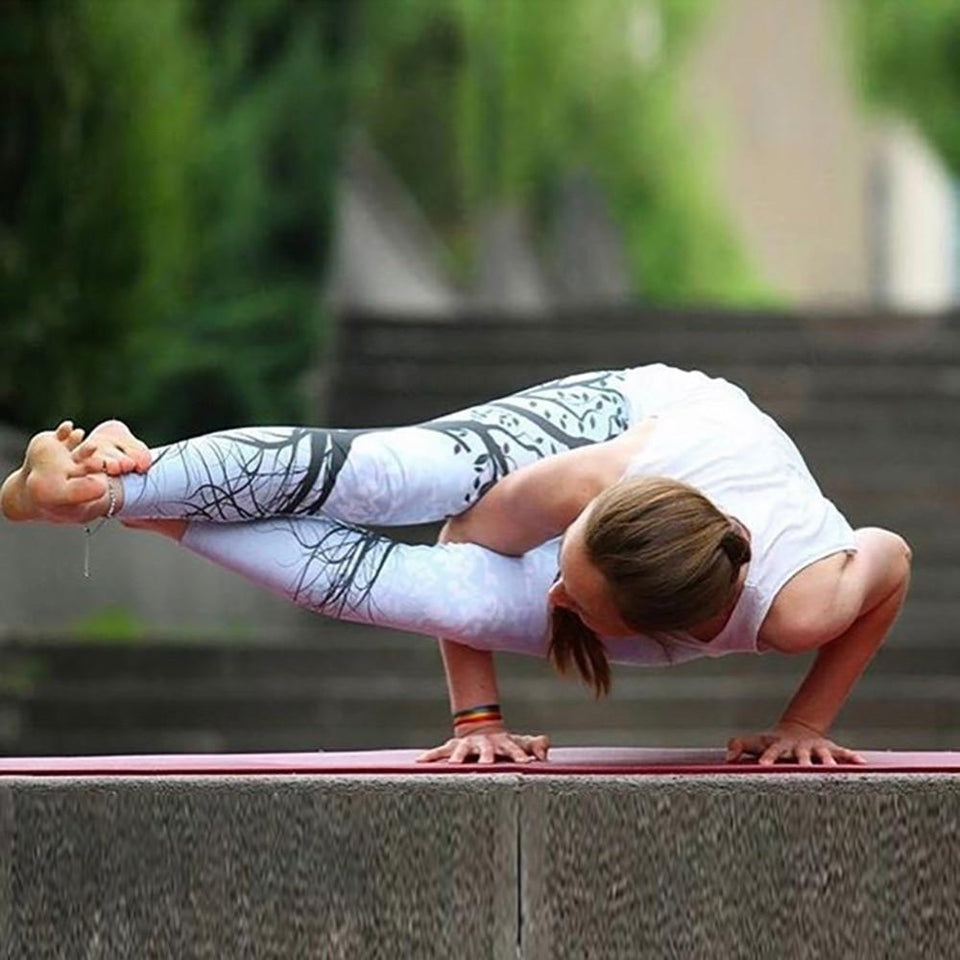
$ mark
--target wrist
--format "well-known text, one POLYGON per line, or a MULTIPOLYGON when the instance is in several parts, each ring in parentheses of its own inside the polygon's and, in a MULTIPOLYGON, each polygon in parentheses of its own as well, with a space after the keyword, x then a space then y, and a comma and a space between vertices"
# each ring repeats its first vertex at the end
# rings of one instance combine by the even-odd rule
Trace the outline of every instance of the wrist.
POLYGON ((505 732, 506 728, 502 721, 490 722, 454 724, 454 736, 459 737, 464 737, 476 734, 505 732))
POLYGON ((499 703, 487 703, 458 710, 453 715, 453 724, 455 735, 461 735, 490 730, 503 730, 503 720, 499 703))
POLYGON ((455 725, 462 723, 472 723, 502 721, 502 716, 499 703, 491 702, 461 709, 454 712, 452 719, 455 725))
POLYGON ((781 729, 791 727, 798 727, 807 732, 817 737, 824 737, 826 733, 826 729, 821 729, 806 721, 801 719, 785 715, 778 722, 777 727, 781 729))

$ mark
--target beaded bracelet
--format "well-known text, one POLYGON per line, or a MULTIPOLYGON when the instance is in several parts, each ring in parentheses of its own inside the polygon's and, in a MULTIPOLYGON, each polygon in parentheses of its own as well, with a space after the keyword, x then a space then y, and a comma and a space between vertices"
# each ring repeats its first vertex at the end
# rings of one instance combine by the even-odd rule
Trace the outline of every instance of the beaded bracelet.
POLYGON ((460 710, 453 714, 453 723, 455 727, 464 724, 498 722, 503 719, 498 702, 473 707, 460 710))

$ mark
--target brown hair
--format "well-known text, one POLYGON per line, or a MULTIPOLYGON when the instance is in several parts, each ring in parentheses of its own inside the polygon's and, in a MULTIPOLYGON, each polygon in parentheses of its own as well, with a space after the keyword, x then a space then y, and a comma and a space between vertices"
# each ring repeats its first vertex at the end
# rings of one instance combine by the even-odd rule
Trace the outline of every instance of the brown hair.
MULTIPOLYGON (((750 559, 750 546, 740 527, 695 488, 679 481, 661 477, 642 477, 613 484, 592 502, 584 529, 584 545, 588 559, 605 578, 616 610, 627 625, 643 633, 686 629, 717 615, 729 601, 740 567, 750 559)), ((610 691, 610 669, 602 642, 570 609, 553 608, 548 654, 559 673, 566 673, 572 664, 599 698, 610 691)))

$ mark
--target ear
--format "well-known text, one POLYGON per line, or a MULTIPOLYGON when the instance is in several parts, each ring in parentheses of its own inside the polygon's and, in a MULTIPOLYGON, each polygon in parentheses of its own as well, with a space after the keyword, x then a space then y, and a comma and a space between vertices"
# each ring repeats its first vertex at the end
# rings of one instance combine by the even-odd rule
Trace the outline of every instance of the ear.
POLYGON ((549 589, 548 594, 549 601, 555 606, 573 610, 575 606, 567 594, 565 588, 562 578, 558 578, 549 589))

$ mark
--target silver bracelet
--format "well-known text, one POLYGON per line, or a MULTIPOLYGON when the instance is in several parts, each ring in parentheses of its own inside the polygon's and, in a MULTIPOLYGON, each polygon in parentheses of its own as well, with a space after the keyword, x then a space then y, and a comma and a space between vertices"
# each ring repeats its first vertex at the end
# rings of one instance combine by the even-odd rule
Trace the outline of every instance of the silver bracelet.
POLYGON ((108 509, 106 513, 92 529, 88 524, 84 526, 85 539, 84 544, 83 577, 90 580, 90 539, 102 528, 104 524, 115 516, 118 504, 118 498, 111 477, 107 476, 108 509))

